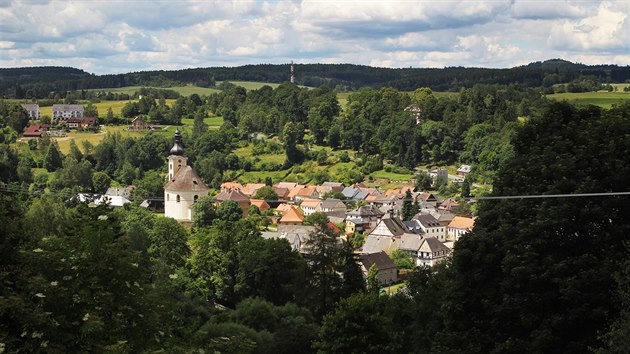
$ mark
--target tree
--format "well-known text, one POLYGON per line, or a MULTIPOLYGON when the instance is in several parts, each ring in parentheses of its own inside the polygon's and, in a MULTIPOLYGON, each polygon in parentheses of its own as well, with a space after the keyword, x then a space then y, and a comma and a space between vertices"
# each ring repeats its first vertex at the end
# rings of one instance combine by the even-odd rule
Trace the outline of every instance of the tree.
POLYGON ((107 124, 113 124, 116 118, 114 115, 111 105, 107 110, 105 122, 107 124))
POLYGON ((403 201, 402 212, 401 210, 403 220, 411 220, 416 213, 413 206, 413 197, 410 190, 408 188, 407 190, 403 201))
POLYGON ((219 219, 224 221, 231 222, 235 222, 239 220, 243 217, 243 210, 240 205, 236 201, 232 200, 227 200, 222 202, 217 208, 216 212, 219 219))
POLYGON ((378 278, 378 269, 376 266, 376 264, 372 264, 368 271, 367 278, 367 291, 371 293, 375 293, 379 294, 380 286, 378 278))
POLYGON ((43 161, 43 167, 46 168, 50 172, 55 171, 61 167, 63 162, 62 159, 62 155, 59 150, 56 141, 50 141, 47 145, 45 151, 43 161))
POLYGON ((467 179, 466 179, 462 182, 461 191, 461 196, 465 198, 470 196, 470 181, 467 179))
POLYGON ((95 172, 92 176, 92 190, 96 193, 104 194, 109 188, 111 184, 111 178, 106 173, 102 172, 98 171, 100 172, 95 172))
POLYGON ((193 226, 196 228, 204 227, 212 225, 212 223, 217 217, 217 212, 214 203, 213 198, 209 196, 201 196, 193 206, 193 226))
POLYGON ((433 180, 430 175, 426 172, 423 171, 415 175, 415 186, 416 190, 423 191, 427 191, 431 189, 431 186, 433 182, 433 180))
POLYGON ((92 103, 90 101, 84 108, 84 115, 85 117, 89 117, 98 118, 98 110, 96 106, 92 103))
POLYGON ((410 255, 406 252, 402 250, 398 249, 393 251, 391 257, 392 260, 398 269, 410 269, 414 268, 414 264, 413 260, 410 255))
POLYGON ((284 127, 282 131, 282 139, 284 144, 284 148, 288 161, 292 164, 298 163, 302 161, 304 157, 304 153, 296 145, 301 142, 304 136, 304 130, 302 126, 298 123, 288 122, 284 127))
POLYGON ((388 303, 388 297, 371 293, 369 294, 356 294, 346 299, 341 300, 337 308, 324 317, 315 346, 319 352, 326 353, 391 353, 404 352, 401 338, 401 331, 398 330, 394 319, 389 312, 391 307, 388 303))
POLYGON ((266 186, 259 188, 256 192, 254 196, 254 199, 261 199, 269 201, 275 201, 279 200, 279 197, 272 186, 270 186, 266 185, 266 186))
POLYGON ((67 156, 74 158, 76 161, 80 161, 83 159, 83 155, 76 144, 76 143, 73 138, 73 140, 70 140, 70 151, 69 151, 67 156))
POLYGON ((175 219, 169 218, 158 218, 155 222, 149 234, 150 245, 148 249, 148 254, 153 264, 156 274, 165 278, 178 268, 183 266, 191 252, 187 243, 188 236, 186 231, 175 219))

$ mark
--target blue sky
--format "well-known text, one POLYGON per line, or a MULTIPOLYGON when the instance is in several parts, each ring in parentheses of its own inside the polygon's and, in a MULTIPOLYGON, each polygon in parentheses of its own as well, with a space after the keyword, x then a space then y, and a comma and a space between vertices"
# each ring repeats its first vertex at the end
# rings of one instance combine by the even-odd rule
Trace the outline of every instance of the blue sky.
POLYGON ((77 67, 96 74, 117 73, 146 70, 272 63, 348 63, 387 67, 443 67, 448 66, 509 67, 552 58, 560 58, 588 64, 608 64, 630 65, 630 1, 491 0, 443 1, 354 1, 338 0, 334 1, 176 0, 92 0, 70 1, 26 0, 0 0, 0 67, 14 67, 52 65, 77 67))

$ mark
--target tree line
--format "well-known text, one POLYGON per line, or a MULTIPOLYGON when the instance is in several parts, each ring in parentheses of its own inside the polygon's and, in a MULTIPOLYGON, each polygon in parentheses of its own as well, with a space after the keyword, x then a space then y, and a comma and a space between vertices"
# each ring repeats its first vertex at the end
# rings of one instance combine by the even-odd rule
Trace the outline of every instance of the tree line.
MULTIPOLYGON (((391 69, 349 64, 301 64, 297 66, 296 74, 298 82, 303 85, 314 87, 325 85, 340 91, 352 91, 368 86, 378 88, 386 86, 401 90, 410 91, 420 87, 428 87, 436 91, 458 91, 462 88, 469 88, 478 83, 487 84, 516 84, 527 87, 549 87, 557 83, 567 83, 576 80, 591 79, 601 83, 623 83, 630 79, 630 67, 613 65, 587 65, 569 62, 559 59, 554 59, 512 68, 503 69, 448 67, 440 69, 428 68, 409 68, 391 69)), ((47 98, 50 92, 63 92, 80 90, 134 86, 149 86, 166 87, 193 84, 203 87, 213 87, 216 81, 235 80, 280 83, 288 80, 289 72, 289 65, 258 64, 235 67, 218 67, 187 69, 168 71, 149 71, 120 74, 93 75, 78 69, 59 67, 16 68, 0 69, 0 96, 7 98, 47 98)))

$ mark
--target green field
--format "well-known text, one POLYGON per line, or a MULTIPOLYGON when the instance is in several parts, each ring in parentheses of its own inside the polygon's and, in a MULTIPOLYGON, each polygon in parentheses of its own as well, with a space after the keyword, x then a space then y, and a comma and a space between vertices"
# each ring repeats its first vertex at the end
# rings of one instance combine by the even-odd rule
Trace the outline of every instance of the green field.
MULTIPOLYGON (((128 101, 124 100, 122 101, 102 101, 94 104, 98 111, 98 116, 102 118, 106 118, 108 108, 111 107, 114 115, 121 117, 122 108, 129 102, 135 102, 138 100, 130 100, 128 101)), ((40 116, 52 116, 52 106, 41 106, 40 109, 40 116)), ((166 105, 171 106, 175 101, 174 99, 166 99, 166 105)), ((80 101, 79 104, 87 105, 90 102, 86 101, 80 101)))
MULTIPOLYGON (((102 131, 98 133, 77 132, 75 131, 68 133, 66 137, 54 138, 58 143, 61 152, 65 154, 69 152, 70 147, 70 143, 73 139, 79 148, 83 151, 82 144, 83 141, 89 141, 91 144, 96 145, 102 141, 107 133, 119 133, 125 137, 139 137, 148 134, 148 131, 129 131, 126 126, 108 126, 102 127, 102 131)), ((163 134, 167 136, 172 136, 175 131, 175 126, 166 126, 160 131, 153 133, 156 134, 163 134)))
POLYGON ((620 104, 630 99, 630 92, 613 92, 601 91, 599 92, 567 93, 563 93, 547 95, 546 97, 553 100, 559 100, 557 101, 565 100, 575 104, 588 105, 596 105, 605 108, 609 108, 614 104, 620 104))
POLYGON ((184 96, 188 96, 195 93, 199 95, 209 95, 213 93, 217 93, 221 91, 213 88, 208 88, 191 85, 185 85, 187 86, 164 87, 138 86, 131 86, 116 88, 106 88, 92 89, 88 91, 99 91, 118 93, 124 93, 132 95, 143 87, 149 88, 164 89, 170 89, 175 91, 179 93, 184 96))
POLYGON ((412 174, 402 174, 390 172, 387 172, 383 170, 372 172, 371 175, 374 178, 382 178, 387 179, 390 181, 407 181, 413 178, 415 176, 412 174))

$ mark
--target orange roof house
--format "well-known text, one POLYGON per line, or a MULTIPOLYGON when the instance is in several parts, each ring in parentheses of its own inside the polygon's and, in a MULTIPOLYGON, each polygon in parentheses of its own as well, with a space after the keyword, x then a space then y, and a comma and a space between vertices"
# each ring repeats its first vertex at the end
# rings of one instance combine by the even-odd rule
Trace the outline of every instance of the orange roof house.
POLYGON ((263 212, 269 209, 270 209, 270 207, 268 203, 264 200, 258 199, 250 199, 251 206, 252 205, 253 205, 259 208, 260 211, 263 212))
POLYGON ((256 191, 261 188, 265 186, 265 184, 261 183, 250 183, 246 185, 241 189, 242 193, 249 197, 255 195, 256 191))
POLYGON ((241 190, 243 187, 240 183, 236 182, 225 182, 220 185, 220 188, 222 191, 227 190, 241 190))
POLYGON ((285 203, 280 203, 276 209, 277 212, 283 215, 291 209, 291 205, 285 203))
POLYGON ((239 190, 233 189, 224 190, 215 196, 215 199, 221 202, 229 200, 232 200, 237 202, 243 211, 243 217, 247 217, 248 213, 248 210, 250 203, 249 199, 243 194, 239 190))
POLYGON ((452 240, 457 241, 460 237, 469 232, 474 228, 475 219, 473 218, 459 216, 455 216, 449 224, 447 229, 448 233, 448 237, 452 240))
POLYGON ((283 217, 279 220, 278 224, 291 225, 300 225, 303 223, 304 217, 295 206, 291 206, 290 210, 285 213, 283 217))

